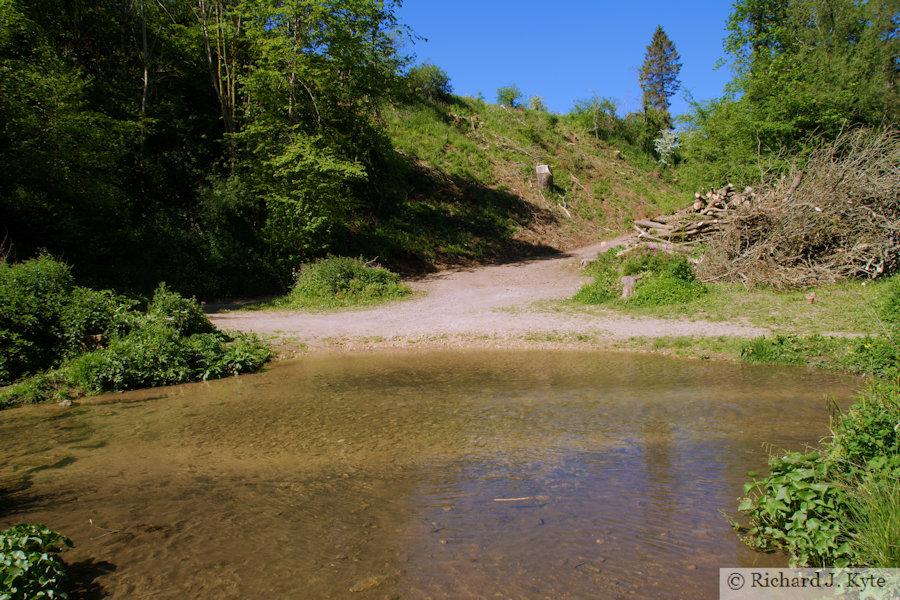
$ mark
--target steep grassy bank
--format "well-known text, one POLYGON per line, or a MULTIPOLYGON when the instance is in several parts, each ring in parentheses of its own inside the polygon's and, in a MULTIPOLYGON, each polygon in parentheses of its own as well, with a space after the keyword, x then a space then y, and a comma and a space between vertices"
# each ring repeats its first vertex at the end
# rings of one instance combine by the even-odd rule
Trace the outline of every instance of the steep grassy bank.
POLYGON ((406 189, 399 193, 396 210, 376 226, 376 239, 397 241, 423 264, 442 265, 495 259, 515 254, 572 248, 627 230, 632 220, 681 208, 688 194, 679 189, 675 172, 661 169, 650 153, 620 143, 608 142, 588 134, 573 115, 561 116, 541 111, 495 105, 471 98, 448 97, 444 100, 417 96, 385 108, 383 116, 389 137, 396 151, 409 162, 411 169, 405 176, 406 189), (549 164, 554 177, 554 187, 543 192, 538 186, 535 166, 549 164))

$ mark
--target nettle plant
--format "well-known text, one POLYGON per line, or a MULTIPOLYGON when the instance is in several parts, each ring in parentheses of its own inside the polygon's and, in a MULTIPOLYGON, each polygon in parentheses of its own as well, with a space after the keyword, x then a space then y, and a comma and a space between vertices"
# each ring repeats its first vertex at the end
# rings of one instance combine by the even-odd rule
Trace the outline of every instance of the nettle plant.
POLYGON ((845 493, 841 486, 834 483, 834 462, 817 453, 787 453, 781 456, 769 458, 770 475, 763 480, 745 483, 744 489, 747 496, 737 508, 751 519, 752 526, 747 532, 746 540, 750 546, 762 550, 784 549, 790 554, 792 566, 828 566, 843 567, 851 563, 853 555, 849 542, 841 528, 841 508, 845 501, 845 493))
POLYGON ((72 547, 73 543, 65 536, 39 524, 21 524, 0 532, 0 600, 67 599, 68 595, 64 590, 64 583, 67 578, 63 562, 57 554, 65 547, 72 547))
POLYGON ((764 550, 784 549, 790 554, 792 566, 828 567, 869 566, 891 567, 899 565, 897 525, 900 515, 896 502, 900 471, 900 389, 895 371, 891 380, 872 383, 870 388, 848 412, 835 417, 832 427, 832 435, 821 448, 809 453, 787 452, 770 458, 768 477, 746 483, 744 489, 746 496, 737 508, 749 519, 750 525, 745 540, 750 546, 764 550))

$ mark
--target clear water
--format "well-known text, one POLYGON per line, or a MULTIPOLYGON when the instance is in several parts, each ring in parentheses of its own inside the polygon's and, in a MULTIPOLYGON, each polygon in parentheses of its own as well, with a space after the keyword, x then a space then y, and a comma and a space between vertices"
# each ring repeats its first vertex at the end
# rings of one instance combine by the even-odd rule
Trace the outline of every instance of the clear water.
POLYGON ((846 407, 858 381, 819 372, 615 353, 524 351, 457 351, 315 356, 278 364, 266 373, 224 381, 97 397, 69 409, 43 405, 0 412, 0 528, 19 522, 41 522, 72 537, 77 548, 66 552, 81 598, 177 599, 386 598, 700 598, 717 596, 719 566, 786 565, 784 557, 751 552, 738 541, 720 510, 733 514, 748 470, 765 470, 767 444, 798 450, 827 434, 829 397, 846 407))

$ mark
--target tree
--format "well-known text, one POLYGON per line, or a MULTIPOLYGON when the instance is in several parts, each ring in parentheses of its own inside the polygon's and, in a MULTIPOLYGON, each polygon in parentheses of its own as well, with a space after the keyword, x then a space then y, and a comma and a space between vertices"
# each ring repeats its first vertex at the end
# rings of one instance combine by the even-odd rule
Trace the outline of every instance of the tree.
POLYGON ((746 181, 774 174, 788 165, 787 159, 805 155, 854 124, 871 127, 894 124, 900 119, 900 100, 897 84, 900 31, 896 17, 900 10, 900 0, 794 0, 738 0, 727 23, 726 49, 733 59, 734 78, 724 98, 696 107, 686 120, 688 128, 680 147, 683 156, 696 168, 704 170, 703 179, 710 183, 731 180, 746 181))
POLYGON ((499 104, 507 107, 514 108, 518 105, 523 95, 520 89, 514 84, 502 87, 497 90, 497 98, 499 104))
POLYGON ((406 75, 407 81, 411 88, 431 99, 447 100, 452 92, 452 87, 449 77, 445 71, 439 67, 429 62, 424 62, 409 69, 406 75))
POLYGON ((678 77, 681 67, 680 58, 673 44, 664 31, 659 25, 652 38, 651 44, 646 47, 647 51, 643 65, 640 71, 639 81, 643 91, 643 106, 646 113, 651 108, 667 116, 671 99, 681 86, 678 77))
POLYGON ((585 131, 594 135, 598 140, 602 137, 606 139, 614 132, 618 124, 617 109, 615 102, 609 98, 601 98, 595 93, 588 99, 576 100, 572 113, 576 121, 585 131))

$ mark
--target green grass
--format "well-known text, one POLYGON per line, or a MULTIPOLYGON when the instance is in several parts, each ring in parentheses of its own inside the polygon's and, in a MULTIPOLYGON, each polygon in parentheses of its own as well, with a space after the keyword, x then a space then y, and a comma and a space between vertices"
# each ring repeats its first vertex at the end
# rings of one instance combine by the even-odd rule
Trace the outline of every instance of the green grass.
POLYGON ((852 488, 847 501, 848 510, 845 526, 851 540, 851 544, 857 555, 859 564, 884 568, 900 568, 900 481, 883 475, 874 476, 852 488))
POLYGON ((621 344, 621 348, 626 349, 657 352, 671 354, 678 356, 707 359, 713 358, 735 360, 740 358, 741 350, 747 343, 746 339, 724 336, 707 337, 699 336, 663 336, 650 338, 646 337, 634 337, 621 344))
POLYGON ((507 109, 472 98, 451 97, 443 101, 421 97, 383 108, 382 116, 390 141, 407 165, 401 181, 394 182, 395 196, 389 210, 355 234, 361 252, 390 258, 389 263, 406 268, 410 264, 443 266, 488 261, 500 257, 540 252, 545 244, 554 246, 576 237, 580 242, 624 230, 631 214, 656 214, 687 205, 691 193, 676 187, 676 181, 668 171, 661 172, 648 153, 632 148, 616 155, 613 143, 594 139, 571 120, 537 110, 507 109), (536 186, 535 166, 549 163, 554 175, 554 189, 541 192, 536 186))
POLYGON ((729 322, 765 328, 786 334, 801 335, 851 334, 878 335, 884 332, 881 321, 877 316, 880 300, 892 284, 887 279, 863 285, 859 282, 848 282, 823 286, 811 290, 788 292, 773 290, 748 290, 740 284, 706 284, 707 293, 691 301, 658 306, 639 306, 627 303, 612 302, 599 306, 586 305, 575 300, 564 300, 535 304, 536 309, 544 311, 596 314, 620 314, 652 318, 702 320, 716 322, 729 322), (815 302, 810 302, 806 296, 815 292, 815 302))

